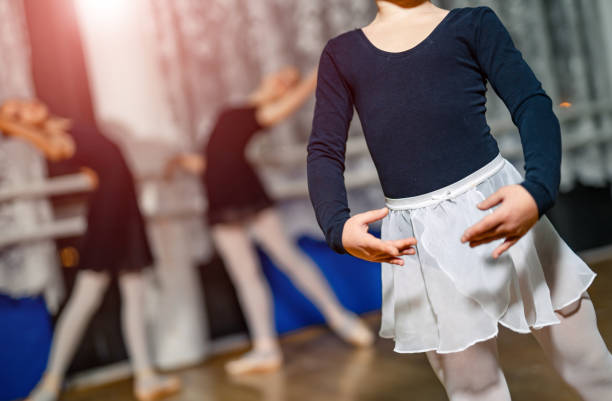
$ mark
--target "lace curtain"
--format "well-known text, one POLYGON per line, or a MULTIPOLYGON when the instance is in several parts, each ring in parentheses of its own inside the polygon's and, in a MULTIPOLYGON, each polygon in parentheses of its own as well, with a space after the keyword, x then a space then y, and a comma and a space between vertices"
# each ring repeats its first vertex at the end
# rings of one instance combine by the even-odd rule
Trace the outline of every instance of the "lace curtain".
MULTIPOLYGON (((296 65, 306 72, 316 65, 321 50, 327 39, 346 30, 362 25, 374 15, 374 2, 346 0, 327 1, 247 0, 213 0, 205 2, 197 0, 179 0, 171 2, 163 0, 151 0, 159 49, 159 58, 165 78, 164 84, 167 98, 175 118, 194 142, 200 143, 204 138, 219 108, 225 104, 242 100, 257 84, 261 76, 288 64, 296 65)), ((294 136, 304 141, 306 128, 310 122, 311 110, 304 110, 294 122, 295 126, 283 128, 284 134, 275 135, 275 139, 284 142, 294 143, 294 136)))
POLYGON ((17 0, 0 1, 0 61, 3 65, 0 69, 0 102, 9 97, 25 97, 30 96, 33 92, 30 72, 29 49, 27 34, 21 1, 17 0))

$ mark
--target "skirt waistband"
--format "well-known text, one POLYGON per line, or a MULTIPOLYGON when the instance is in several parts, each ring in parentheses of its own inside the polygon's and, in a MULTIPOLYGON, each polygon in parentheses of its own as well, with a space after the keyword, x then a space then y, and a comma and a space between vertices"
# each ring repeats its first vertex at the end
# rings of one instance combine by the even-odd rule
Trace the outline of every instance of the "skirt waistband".
POLYGON ((454 183, 440 189, 424 194, 412 197, 402 198, 399 199, 385 198, 385 202, 387 207, 392 210, 399 210, 414 209, 433 205, 445 200, 451 199, 475 187, 499 171, 504 166, 505 160, 499 153, 493 160, 473 173, 454 183))

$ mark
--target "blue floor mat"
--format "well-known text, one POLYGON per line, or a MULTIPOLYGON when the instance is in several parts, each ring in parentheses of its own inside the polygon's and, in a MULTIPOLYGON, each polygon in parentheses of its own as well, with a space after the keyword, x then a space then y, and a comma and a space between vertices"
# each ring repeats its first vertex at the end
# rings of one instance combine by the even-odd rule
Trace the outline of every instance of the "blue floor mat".
POLYGON ((46 365, 52 337, 51 321, 43 297, 15 299, 0 293, 0 401, 7 401, 25 397, 38 381, 46 365))

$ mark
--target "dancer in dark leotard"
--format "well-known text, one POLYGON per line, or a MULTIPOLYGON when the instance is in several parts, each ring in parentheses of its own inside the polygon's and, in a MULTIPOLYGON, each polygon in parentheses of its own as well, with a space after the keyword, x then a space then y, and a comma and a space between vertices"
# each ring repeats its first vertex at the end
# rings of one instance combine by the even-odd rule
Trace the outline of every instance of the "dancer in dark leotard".
POLYGON ((180 383, 176 377, 159 375, 154 372, 153 365, 148 354, 144 316, 144 285, 141 270, 152 265, 153 259, 145 231, 145 224, 139 210, 134 182, 130 171, 118 147, 91 126, 71 126, 67 120, 49 116, 45 106, 38 102, 13 101, 4 105, 0 117, 16 120, 23 126, 20 132, 54 162, 67 158, 63 163, 66 168, 74 170, 86 165, 96 185, 89 199, 86 231, 79 243, 79 272, 71 295, 57 323, 48 364, 43 378, 28 399, 34 401, 52 401, 58 399, 65 373, 88 322, 102 300, 111 276, 117 276, 123 300, 122 309, 122 327, 127 348, 134 370, 134 394, 138 400, 150 401, 180 389, 180 383), (70 127, 70 136, 66 133, 70 127))
POLYGON ((246 158, 245 149, 252 137, 264 129, 256 119, 257 108, 253 105, 226 107, 218 116, 216 125, 211 134, 203 153, 207 166, 202 177, 207 196, 208 204, 207 216, 209 225, 244 221, 262 210, 271 207, 275 204, 265 190, 257 174, 246 158))
POLYGON ((208 221, 212 228, 212 237, 236 287, 253 341, 253 350, 237 360, 230 362, 226 367, 230 374, 267 371, 278 368, 282 360, 274 325, 270 291, 263 275, 247 231, 251 229, 257 241, 277 264, 315 304, 321 311, 332 328, 345 340, 359 346, 370 345, 374 337, 364 324, 353 314, 341 306, 325 279, 313 262, 292 243, 284 231, 281 220, 257 175, 245 156, 245 148, 254 135, 278 123, 293 113, 309 96, 315 86, 316 72, 300 81, 296 68, 286 68, 277 73, 266 77, 243 105, 227 107, 220 113, 203 154, 184 155, 176 159, 183 167, 196 172, 204 171, 203 182, 209 202, 208 221))

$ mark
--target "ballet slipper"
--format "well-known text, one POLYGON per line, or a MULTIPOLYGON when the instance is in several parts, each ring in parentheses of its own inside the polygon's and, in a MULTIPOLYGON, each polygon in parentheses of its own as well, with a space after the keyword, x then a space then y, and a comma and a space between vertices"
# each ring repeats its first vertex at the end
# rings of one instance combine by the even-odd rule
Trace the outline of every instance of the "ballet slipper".
POLYGON ((40 382, 25 400, 26 401, 54 401, 58 400, 61 388, 61 380, 57 376, 50 374, 45 374, 40 382))
POLYGON ((235 360, 228 362, 225 366, 226 372, 231 375, 240 375, 258 373, 266 373, 278 370, 282 364, 282 353, 278 350, 260 350, 254 349, 235 360))
POLYGON ((167 396, 172 395, 180 391, 182 384, 179 378, 173 375, 159 375, 152 371, 146 371, 137 374, 134 383, 134 396, 139 401, 155 401, 167 396))
POLYGON ((329 325, 340 338, 356 347, 370 347, 374 342, 375 338, 371 331, 359 317, 351 313, 346 315, 340 321, 330 321, 329 325))

